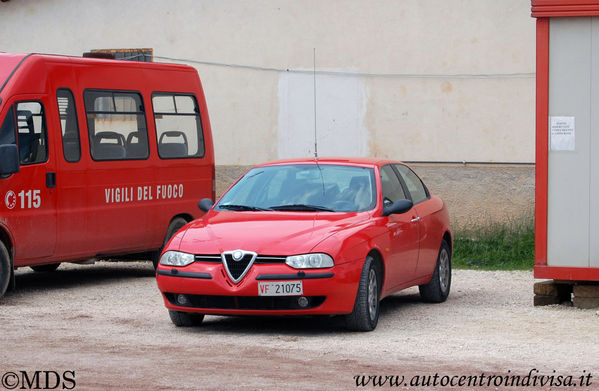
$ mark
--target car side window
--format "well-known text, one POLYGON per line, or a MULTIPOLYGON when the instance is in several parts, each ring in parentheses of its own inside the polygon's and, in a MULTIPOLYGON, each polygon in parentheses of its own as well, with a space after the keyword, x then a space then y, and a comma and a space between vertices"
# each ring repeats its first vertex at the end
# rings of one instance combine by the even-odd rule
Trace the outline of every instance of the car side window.
POLYGON ((20 164, 24 165, 40 163, 46 161, 48 157, 47 135, 44 108, 41 102, 33 101, 29 102, 20 102, 16 104, 17 129, 20 164))
POLYGON ((402 178, 405 183, 412 198, 413 203, 416 204, 424 201, 429 198, 429 194, 426 188, 418 176, 408 167, 400 164, 396 164, 395 166, 399 172, 402 178))
POLYGON ((62 88, 57 90, 57 100, 61 127, 63 150, 64 159, 68 162, 76 162, 80 160, 81 154, 80 139, 77 115, 73 93, 68 89, 62 88))
POLYGON ((393 168, 389 165, 381 167, 380 176, 381 174, 382 193, 384 206, 388 206, 392 204, 396 201, 402 199, 407 199, 400 182, 393 168))

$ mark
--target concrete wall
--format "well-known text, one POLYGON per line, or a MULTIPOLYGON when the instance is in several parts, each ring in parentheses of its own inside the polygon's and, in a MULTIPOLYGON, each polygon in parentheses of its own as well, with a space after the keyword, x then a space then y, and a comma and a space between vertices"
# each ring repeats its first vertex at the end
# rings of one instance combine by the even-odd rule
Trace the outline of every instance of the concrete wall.
MULTIPOLYGON (((534 191, 535 181, 533 165, 518 165, 442 164, 421 164, 409 164, 419 175, 427 185, 432 193, 443 198, 448 208, 453 228, 458 230, 463 227, 482 226, 495 223, 502 223, 525 220, 531 222, 534 215, 534 191)), ((248 170, 252 166, 218 166, 216 172, 217 196, 221 195, 236 179, 248 170)))
POLYGON ((317 124, 320 154, 388 157, 413 161, 534 162, 534 19, 530 17, 529 0, 405 0, 401 1, 321 0, 130 0, 126 1, 12 0, 0 4, 0 50, 14 52, 47 52, 76 55, 95 48, 153 47, 157 62, 177 58, 197 67, 204 83, 213 127, 217 165, 245 165, 278 158, 312 155, 314 151, 313 78, 313 48, 317 57, 317 124))

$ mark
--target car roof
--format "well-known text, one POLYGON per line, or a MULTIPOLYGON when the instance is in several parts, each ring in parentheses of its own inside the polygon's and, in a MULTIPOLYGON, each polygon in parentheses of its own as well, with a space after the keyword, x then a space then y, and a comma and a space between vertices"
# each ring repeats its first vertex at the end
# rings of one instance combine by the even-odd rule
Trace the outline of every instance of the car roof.
POLYGON ((285 159, 272 161, 263 163, 256 166, 259 167, 277 165, 300 164, 313 164, 317 163, 322 164, 355 165, 372 167, 377 166, 379 167, 391 163, 401 163, 400 161, 376 158, 356 157, 319 157, 318 159, 312 158, 303 158, 285 159))

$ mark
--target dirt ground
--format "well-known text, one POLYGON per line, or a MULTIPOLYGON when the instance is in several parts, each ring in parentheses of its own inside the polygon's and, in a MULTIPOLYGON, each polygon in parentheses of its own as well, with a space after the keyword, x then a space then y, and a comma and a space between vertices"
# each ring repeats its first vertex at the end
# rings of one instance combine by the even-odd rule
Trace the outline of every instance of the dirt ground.
MULTIPOLYGON (((582 375, 591 382, 582 387, 528 387, 484 386, 440 387, 434 389, 495 390, 522 390, 599 389, 599 316, 596 310, 583 310, 562 306, 532 307, 533 276, 531 272, 491 272, 455 271, 451 296, 445 304, 427 304, 420 302, 417 290, 413 288, 383 300, 378 328, 370 333, 345 332, 338 318, 292 318, 208 317, 199 328, 176 328, 170 321, 155 283, 153 270, 150 263, 99 262, 94 265, 62 265, 55 273, 35 273, 26 268, 17 270, 17 289, 0 300, 1 343, 0 374, 4 382, 7 373, 46 371, 74 371, 74 383, 63 383, 77 390, 127 389, 134 390, 338 390, 388 388, 393 387, 356 386, 356 376, 406 376, 399 389, 433 389, 408 385, 417 376, 442 376, 519 375, 535 375, 572 376, 576 383, 582 375)), ((0 390, 9 389, 2 383, 0 390)))

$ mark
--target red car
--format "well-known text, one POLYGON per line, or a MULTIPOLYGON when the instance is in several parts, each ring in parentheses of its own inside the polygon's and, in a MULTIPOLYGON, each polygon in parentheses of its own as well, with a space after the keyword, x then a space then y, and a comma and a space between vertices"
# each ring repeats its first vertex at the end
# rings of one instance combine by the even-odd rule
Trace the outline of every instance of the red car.
POLYGON ((164 248, 157 271, 157 282, 173 323, 178 326, 200 325, 205 314, 222 315, 344 315, 349 330, 372 331, 378 323, 380 299, 403 289, 418 285, 422 299, 429 302, 444 302, 450 292, 452 241, 448 211, 440 198, 431 194, 419 177, 404 163, 386 160, 338 159, 306 159, 278 161, 256 166, 239 179, 214 206, 209 199, 200 200, 200 208, 206 212, 204 216, 184 226, 164 248))

